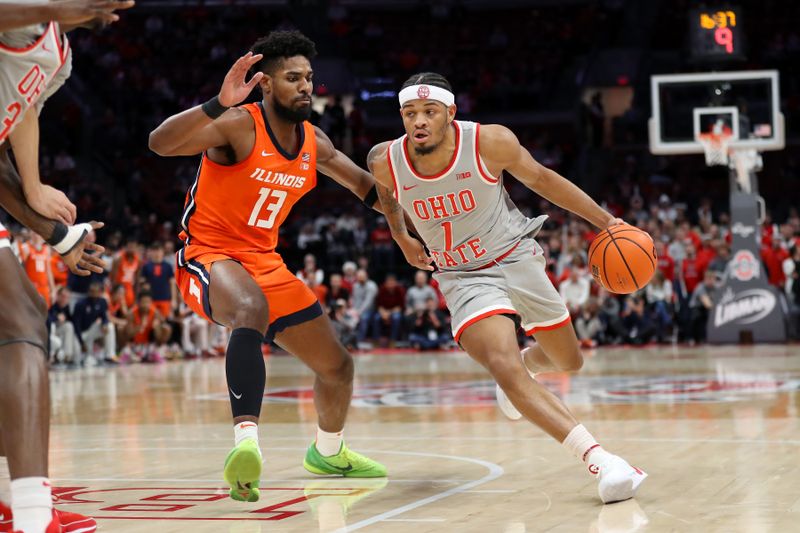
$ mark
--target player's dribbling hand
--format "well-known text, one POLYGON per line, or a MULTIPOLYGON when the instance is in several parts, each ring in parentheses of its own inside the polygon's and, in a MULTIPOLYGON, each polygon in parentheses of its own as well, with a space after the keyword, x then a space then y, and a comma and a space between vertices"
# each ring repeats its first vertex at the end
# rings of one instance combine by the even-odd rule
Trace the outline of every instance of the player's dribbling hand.
POLYGON ((263 58, 262 54, 254 54, 249 52, 237 60, 225 76, 218 98, 221 105, 227 107, 235 106, 244 100, 263 77, 264 73, 258 72, 252 76, 249 82, 245 82, 246 75, 251 67, 263 58))
MULTIPOLYGON (((64 262, 73 274, 81 276, 87 276, 93 273, 100 274, 104 272, 105 264, 100 255, 105 249, 96 243, 87 241, 88 233, 73 247, 71 251, 61 257, 64 262)), ((103 222, 90 221, 93 230, 97 230, 103 227, 103 222)))
POLYGON ((66 225, 70 225, 75 222, 76 214, 76 207, 67 197, 63 192, 48 185, 41 184, 33 188, 25 191, 26 200, 31 207, 42 216, 59 221, 66 225))
POLYGON ((433 260, 426 252, 422 243, 418 240, 410 236, 408 236, 396 241, 403 252, 405 258, 410 265, 421 270, 434 271, 432 264, 433 260))
POLYGON ((51 2, 50 8, 53 13, 52 18, 61 25, 78 25, 85 22, 96 20, 102 25, 110 24, 119 20, 119 15, 115 14, 114 11, 128 9, 134 6, 135 2, 132 0, 55 0, 51 2))
POLYGON ((623 219, 619 218, 612 218, 608 223, 606 227, 611 227, 617 225, 623 225, 627 224, 623 219))

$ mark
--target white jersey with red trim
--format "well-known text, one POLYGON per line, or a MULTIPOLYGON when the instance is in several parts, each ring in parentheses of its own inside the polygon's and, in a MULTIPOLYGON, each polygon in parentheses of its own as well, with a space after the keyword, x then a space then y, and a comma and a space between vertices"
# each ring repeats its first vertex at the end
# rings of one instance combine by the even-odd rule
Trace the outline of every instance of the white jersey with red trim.
POLYGON ((502 176, 496 177, 491 175, 480 157, 478 138, 480 124, 472 122, 454 121, 456 148, 450 163, 444 170, 433 176, 422 176, 413 168, 408 152, 407 135, 393 141, 388 151, 388 162, 394 182, 395 198, 409 214, 439 268, 443 270, 472 270, 486 265, 510 252, 526 236, 534 237, 548 216, 543 215, 533 219, 525 217, 512 202, 502 183, 502 176))
POLYGON ((54 22, 46 24, 37 24, 0 33, 0 145, 4 142, 14 128, 22 119, 28 108, 35 105, 39 111, 45 100, 61 86, 71 73, 71 52, 67 38, 61 34, 58 24, 54 22))

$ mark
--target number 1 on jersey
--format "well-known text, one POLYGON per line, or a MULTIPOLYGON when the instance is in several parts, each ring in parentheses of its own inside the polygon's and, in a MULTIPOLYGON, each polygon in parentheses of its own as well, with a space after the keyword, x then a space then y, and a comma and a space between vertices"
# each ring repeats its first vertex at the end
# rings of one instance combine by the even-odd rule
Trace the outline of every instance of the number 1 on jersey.
POLYGON ((442 223, 442 226, 444 230, 445 251, 452 251, 453 247, 453 239, 452 226, 452 222, 447 221, 442 223))
POLYGON ((273 227, 278 214, 286 199, 287 195, 286 191, 269 189, 264 187, 259 190, 259 197, 250 215, 248 225, 268 229, 273 227), (265 203, 271 196, 274 200, 267 205, 265 209, 269 212, 268 218, 264 219, 258 218, 265 203))

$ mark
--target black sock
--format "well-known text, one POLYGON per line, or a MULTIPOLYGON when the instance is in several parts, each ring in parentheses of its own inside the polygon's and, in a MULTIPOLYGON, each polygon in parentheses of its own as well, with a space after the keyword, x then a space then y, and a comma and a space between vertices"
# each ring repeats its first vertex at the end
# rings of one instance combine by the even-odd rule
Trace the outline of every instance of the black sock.
POLYGON ((250 328, 236 328, 231 334, 226 354, 226 374, 233 417, 248 416, 258 417, 260 413, 266 378, 265 364, 262 357, 261 347, 264 337, 262 333, 250 328))

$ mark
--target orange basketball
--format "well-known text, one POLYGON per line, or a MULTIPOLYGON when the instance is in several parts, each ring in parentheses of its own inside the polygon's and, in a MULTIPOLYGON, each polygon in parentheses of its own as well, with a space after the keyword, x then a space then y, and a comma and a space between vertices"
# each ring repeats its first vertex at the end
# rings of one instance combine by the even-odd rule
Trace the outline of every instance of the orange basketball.
POLYGON ((610 292, 621 294, 629 294, 646 286, 652 278, 656 269, 657 261, 654 243, 649 234, 641 229, 628 225, 617 225, 600 232, 591 244, 588 253, 588 262, 592 275, 596 282, 610 292))

